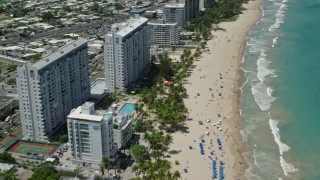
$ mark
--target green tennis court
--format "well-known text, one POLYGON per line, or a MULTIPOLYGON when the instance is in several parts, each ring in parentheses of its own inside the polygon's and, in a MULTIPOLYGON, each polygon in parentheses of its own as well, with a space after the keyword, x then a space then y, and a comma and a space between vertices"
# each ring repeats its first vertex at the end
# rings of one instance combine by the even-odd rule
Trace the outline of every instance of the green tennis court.
POLYGON ((17 142, 14 146, 9 149, 10 152, 18 153, 23 154, 25 154, 29 152, 32 153, 36 153, 46 155, 50 155, 54 153, 58 148, 58 146, 55 146, 43 144, 30 143, 22 142, 17 142))

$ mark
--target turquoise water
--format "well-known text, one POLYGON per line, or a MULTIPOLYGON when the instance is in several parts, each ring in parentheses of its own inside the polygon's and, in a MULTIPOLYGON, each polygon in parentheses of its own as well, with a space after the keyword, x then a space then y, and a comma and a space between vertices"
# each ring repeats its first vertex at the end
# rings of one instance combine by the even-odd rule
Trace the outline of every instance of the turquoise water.
POLYGON ((109 114, 104 114, 103 116, 104 120, 109 120, 109 118, 113 115, 109 114))
POLYGON ((320 0, 303 1, 293 0, 275 0, 273 1, 265 1, 262 7, 263 15, 262 19, 250 33, 243 60, 242 67, 245 72, 247 80, 242 88, 241 107, 241 112, 244 122, 241 133, 251 150, 243 154, 251 167, 245 171, 248 179, 297 179, 320 180, 320 123, 319 119, 320 95, 320 84, 318 80, 320 73, 320 39, 319 35, 320 29, 320 0))
POLYGON ((135 104, 133 103, 125 103, 119 111, 120 112, 124 114, 128 114, 126 115, 131 116, 134 111, 135 111, 135 104))

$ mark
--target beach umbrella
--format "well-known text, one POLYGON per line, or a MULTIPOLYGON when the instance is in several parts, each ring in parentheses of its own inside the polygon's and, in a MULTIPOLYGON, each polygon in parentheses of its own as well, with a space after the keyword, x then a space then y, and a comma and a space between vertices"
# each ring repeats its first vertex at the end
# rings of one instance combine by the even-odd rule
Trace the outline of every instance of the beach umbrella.
POLYGON ((222 122, 221 118, 220 120, 219 118, 219 122, 222 122))
POLYGON ((210 119, 207 119, 207 122, 210 122, 210 119))
POLYGON ((209 132, 206 132, 206 135, 209 135, 209 132))
POLYGON ((213 123, 212 126, 216 126, 216 123, 213 123))
POLYGON ((219 128, 220 131, 222 131, 222 128, 219 128))

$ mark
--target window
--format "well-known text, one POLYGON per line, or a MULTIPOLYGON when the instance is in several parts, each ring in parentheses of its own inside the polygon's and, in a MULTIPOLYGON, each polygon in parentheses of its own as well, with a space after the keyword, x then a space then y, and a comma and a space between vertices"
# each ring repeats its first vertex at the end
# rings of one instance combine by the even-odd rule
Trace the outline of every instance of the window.
POLYGON ((30 72, 30 75, 33 79, 34 77, 34 71, 32 69, 30 72))

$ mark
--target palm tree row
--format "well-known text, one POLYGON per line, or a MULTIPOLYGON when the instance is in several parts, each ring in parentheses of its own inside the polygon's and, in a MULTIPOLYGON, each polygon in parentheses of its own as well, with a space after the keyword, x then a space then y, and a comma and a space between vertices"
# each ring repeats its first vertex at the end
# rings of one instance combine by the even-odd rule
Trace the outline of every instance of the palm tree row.
MULTIPOLYGON (((170 128, 181 123, 185 122, 187 110, 184 105, 183 98, 187 97, 187 92, 183 85, 183 81, 188 77, 188 72, 192 66, 193 62, 197 58, 201 55, 201 48, 197 47, 193 55, 192 54, 190 49, 184 49, 183 53, 180 58, 180 63, 172 63, 172 59, 166 54, 159 56, 160 66, 160 79, 156 85, 148 89, 143 89, 140 95, 141 97, 141 104, 137 105, 137 111, 143 114, 146 114, 144 109, 147 109, 151 112, 155 113, 161 128, 170 128), (165 86, 163 83, 164 80, 169 80, 174 81, 174 86, 165 86), (146 105, 146 108, 143 108, 143 105, 146 105)), ((200 47, 204 48, 205 44, 200 47)))
MULTIPOLYGON (((193 56, 190 49, 185 49, 181 57, 181 62, 173 64, 172 61, 167 54, 159 57, 160 65, 160 80, 151 88, 142 90, 140 96, 140 101, 136 106, 136 111, 143 115, 142 121, 146 119, 149 113, 154 113, 160 128, 170 127, 184 122, 186 118, 187 110, 182 99, 187 97, 187 92, 183 85, 183 81, 186 79, 195 59, 201 55, 201 49, 200 47, 195 50, 193 56), (170 86, 165 86, 163 83, 164 80, 174 81, 174 85, 170 86)), ((164 158, 172 141, 172 136, 149 126, 149 128, 139 128, 146 130, 143 139, 148 144, 148 148, 142 145, 136 145, 130 148, 131 153, 136 161, 132 168, 132 172, 141 173, 144 179, 153 179, 151 180, 163 179, 174 180, 180 178, 180 174, 179 171, 171 171, 171 163, 164 158)), ((149 123, 144 123, 145 127, 149 123)), ((141 126, 141 122, 139 122, 139 126, 141 126)), ((139 177, 135 179, 141 179, 139 177)))
MULTIPOLYGON (((165 153, 169 148, 169 146, 172 142, 172 136, 164 133, 163 131, 158 131, 154 129, 146 132, 143 138, 144 142, 145 140, 149 146, 149 148, 142 145, 135 145, 130 148, 131 153, 136 161, 132 167, 132 171, 136 173, 142 173, 143 179, 158 180, 164 179, 173 180, 180 178, 180 173, 177 171, 171 172, 171 163, 167 160, 163 159, 165 153)), ((140 178, 134 178, 137 179, 142 179, 140 178)))

